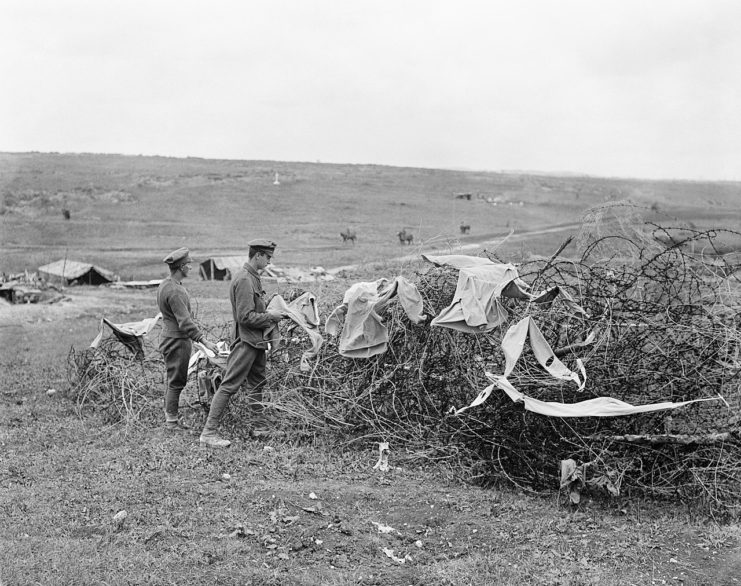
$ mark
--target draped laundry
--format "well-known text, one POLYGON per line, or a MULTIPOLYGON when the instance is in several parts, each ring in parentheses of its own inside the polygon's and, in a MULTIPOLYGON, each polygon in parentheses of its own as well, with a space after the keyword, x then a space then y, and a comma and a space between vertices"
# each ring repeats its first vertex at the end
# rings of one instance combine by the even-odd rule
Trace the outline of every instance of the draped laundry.
MULTIPOLYGON (((529 335, 531 347, 536 359, 550 375, 557 379, 564 380, 571 380, 578 385, 578 391, 583 390, 586 380, 586 374, 581 359, 575 360, 583 375, 583 383, 580 379, 578 374, 570 370, 558 359, 535 322, 531 317, 527 316, 509 328, 501 342, 501 346, 505 355, 505 370, 504 377, 510 376, 524 348, 524 344, 529 335)), ((593 339, 594 335, 590 333, 589 342, 593 339)))
MULTIPOLYGON (((474 333, 488 331, 504 322, 508 313, 499 300, 505 287, 519 278, 516 269, 512 264, 494 263, 485 258, 461 255, 431 256, 421 255, 424 259, 438 266, 448 266, 459 270, 459 276, 456 290, 451 304, 432 320, 431 325, 446 327, 460 331, 474 333)), ((514 288, 524 297, 526 293, 515 286, 514 288)))
MULTIPOLYGON (((281 295, 275 295, 268 304, 267 309, 281 311, 309 336, 311 347, 302 354, 300 361, 300 371, 307 371, 311 369, 309 359, 317 355, 324 341, 318 330, 320 322, 316 298, 311 292, 306 292, 287 304, 281 295)), ((280 346, 281 340, 277 324, 265 331, 264 338, 270 342, 270 353, 276 352, 280 346)))
MULTIPOLYGON (((543 415, 555 417, 608 417, 678 408, 692 403, 713 400, 723 400, 721 396, 680 402, 665 402, 643 405, 635 405, 610 397, 599 397, 575 403, 566 403, 543 401, 527 396, 516 389, 507 378, 513 370, 523 350, 525 341, 528 335, 536 360, 555 378, 562 380, 570 380, 577 384, 579 391, 583 389, 586 382, 586 373, 580 358, 576 360, 582 375, 581 379, 577 373, 570 370, 557 358, 534 321, 528 316, 509 328, 501 343, 505 356, 505 368, 504 375, 497 375, 487 372, 486 377, 493 383, 480 392, 471 404, 455 411, 455 415, 486 401, 496 386, 501 389, 515 402, 522 402, 527 410, 543 415)), ((595 335, 591 334, 585 342, 590 342, 595 335)))
POLYGON ((566 292, 554 286, 538 295, 528 293, 529 286, 520 279, 514 265, 510 264, 495 263, 486 258, 461 255, 451 255, 435 256, 421 255, 424 259, 438 266, 448 266, 459 270, 458 282, 452 302, 432 320, 431 325, 445 327, 464 332, 473 333, 487 332, 502 324, 508 316, 508 312, 501 302, 502 296, 537 303, 551 302, 560 295, 571 310, 578 313, 585 313, 566 292))
POLYGON ((392 299, 397 298, 411 321, 418 324, 425 320, 422 298, 415 285, 400 275, 390 282, 384 278, 371 282, 362 282, 354 284, 345 292, 343 303, 334 310, 327 319, 324 330, 331 335, 340 334, 339 351, 342 356, 353 358, 368 358, 386 351, 388 343, 388 330, 381 315, 392 299))
POLYGON ((721 396, 678 402, 664 402, 642 405, 635 405, 610 397, 599 397, 575 403, 546 402, 529 397, 518 391, 505 378, 487 373, 486 377, 495 382, 489 389, 497 386, 506 392, 509 397, 515 402, 522 402, 527 410, 543 415, 555 417, 609 417, 672 409, 699 402, 719 400, 724 401, 721 396))
POLYGON ((102 340, 104 328, 104 324, 108 326, 119 341, 130 350, 134 353, 137 359, 141 359, 144 355, 142 341, 143 336, 148 335, 162 317, 162 313, 158 313, 154 318, 146 318, 137 322, 129 322, 121 324, 116 324, 105 318, 101 318, 99 329, 99 333, 89 346, 92 348, 98 348, 102 340))

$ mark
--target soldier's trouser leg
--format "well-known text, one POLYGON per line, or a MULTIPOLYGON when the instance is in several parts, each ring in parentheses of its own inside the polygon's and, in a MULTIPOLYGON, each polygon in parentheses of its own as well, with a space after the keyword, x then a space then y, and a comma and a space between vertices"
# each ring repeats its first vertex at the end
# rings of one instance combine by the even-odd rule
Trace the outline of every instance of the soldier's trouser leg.
POLYGON ((192 348, 191 340, 187 338, 163 338, 160 344, 160 350, 163 354, 166 368, 167 384, 164 400, 164 407, 166 421, 177 421, 180 395, 187 382, 188 365, 192 348))
POLYGON ((264 398, 264 390, 266 382, 266 377, 267 351, 253 348, 255 355, 252 367, 247 376, 247 387, 246 391, 250 413, 253 418, 261 418, 264 408, 263 400, 264 398))
POLYGON ((258 353, 263 351, 256 350, 243 342, 239 339, 233 346, 227 361, 226 371, 223 379, 212 399, 207 420, 202 433, 204 436, 216 433, 220 422, 232 396, 238 392, 241 385, 248 377, 258 353))

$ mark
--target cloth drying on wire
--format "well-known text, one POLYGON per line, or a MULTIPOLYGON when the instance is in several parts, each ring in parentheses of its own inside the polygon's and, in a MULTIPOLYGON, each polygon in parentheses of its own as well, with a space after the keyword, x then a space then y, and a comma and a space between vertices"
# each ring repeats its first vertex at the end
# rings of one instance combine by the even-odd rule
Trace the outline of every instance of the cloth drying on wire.
MULTIPOLYGON (((723 400, 721 396, 680 402, 665 402, 643 405, 635 405, 610 397, 599 397, 574 403, 548 402, 529 397, 517 390, 507 378, 512 372, 523 351, 525 341, 529 334, 532 349, 536 359, 547 372, 556 379, 572 381, 578 386, 577 390, 582 391, 586 383, 586 373, 581 359, 575 360, 582 376, 570 370, 557 358, 535 322, 528 316, 509 328, 501 343, 505 356, 505 370, 503 375, 497 375, 487 372, 486 377, 493 383, 480 392, 470 405, 454 411, 455 414, 459 414, 486 401, 496 386, 500 388, 515 402, 523 402, 525 409, 542 415, 556 417, 609 417, 677 408, 696 402, 715 400, 723 400)), ((585 342, 591 342, 595 336, 591 333, 585 342)))
POLYGON ((342 356, 353 358, 368 358, 386 351, 388 343, 388 330, 381 315, 392 299, 397 298, 411 321, 417 325, 427 319, 423 312, 422 298, 415 285, 400 275, 392 281, 384 278, 369 282, 356 283, 347 290, 343 298, 343 303, 334 310, 327 319, 325 326, 325 332, 331 335, 340 334, 339 351, 342 356))
POLYGON ((471 333, 487 332, 500 325, 507 319, 508 312, 501 302, 502 296, 537 303, 548 303, 561 296, 569 308, 574 312, 585 314, 584 310, 578 306, 568 294, 557 287, 553 287, 537 295, 530 293, 528 285, 519 278, 516 267, 511 264, 495 263, 486 258, 461 255, 449 255, 437 256, 421 255, 424 259, 438 266, 446 266, 460 270, 458 281, 452 302, 432 320, 431 325, 445 327, 460 331, 471 333))
POLYGON ((104 331, 104 324, 108 326, 119 341, 130 350, 134 353, 137 358, 143 358, 144 353, 143 351, 142 338, 150 332, 162 317, 162 313, 158 313, 154 318, 147 318, 137 322, 129 322, 121 324, 116 324, 105 318, 101 318, 98 334, 89 346, 93 348, 98 348, 102 340, 104 331))
MULTIPOLYGON (((275 310, 284 312, 289 318, 309 336, 311 347, 302 354, 300 361, 300 371, 307 371, 311 369, 309 360, 317 355, 324 341, 318 330, 320 322, 316 298, 312 293, 306 292, 287 304, 282 296, 276 294, 267 305, 268 310, 275 310)), ((271 354, 277 351, 281 344, 281 338, 277 323, 265 331, 264 338, 269 342, 271 354)))
POLYGON ((527 410, 547 416, 558 417, 610 417, 663 410, 674 409, 694 403, 699 402, 719 400, 726 402, 721 396, 678 402, 664 402, 642 405, 635 405, 610 397, 599 397, 575 403, 546 402, 529 397, 518 391, 503 377, 486 373, 487 378, 495 382, 490 388, 497 386, 506 392, 509 397, 515 402, 522 402, 527 410))

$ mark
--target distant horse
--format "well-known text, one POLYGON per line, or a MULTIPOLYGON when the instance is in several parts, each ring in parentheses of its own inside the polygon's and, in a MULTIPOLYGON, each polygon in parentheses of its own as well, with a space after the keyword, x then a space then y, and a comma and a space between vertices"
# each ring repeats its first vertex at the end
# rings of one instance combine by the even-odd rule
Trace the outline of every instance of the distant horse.
POLYGON ((470 225, 461 223, 460 228, 460 232, 463 234, 467 234, 469 231, 470 233, 470 225))
POLYGON ((348 228, 346 230, 340 233, 340 235, 343 239, 343 243, 346 243, 349 239, 353 244, 354 246, 357 237, 355 231, 352 230, 348 228))
POLYGON ((401 245, 405 244, 410 245, 413 243, 413 235, 411 232, 407 232, 405 227, 403 230, 398 233, 398 237, 401 245))

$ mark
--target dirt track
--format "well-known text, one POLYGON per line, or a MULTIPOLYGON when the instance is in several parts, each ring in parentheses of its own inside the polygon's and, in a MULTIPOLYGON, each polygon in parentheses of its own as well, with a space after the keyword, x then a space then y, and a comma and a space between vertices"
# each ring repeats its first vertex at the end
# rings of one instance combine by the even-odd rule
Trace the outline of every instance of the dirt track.
POLYGON ((54 303, 12 304, 0 299, 0 329, 1 337, 5 328, 11 329, 34 323, 48 322, 85 316, 94 317, 100 317, 100 308, 115 308, 117 312, 126 311, 134 307, 133 304, 145 294, 141 292, 121 291, 104 287, 79 287, 67 289, 62 299, 54 303))
MULTIPOLYGON (((576 229, 580 227, 582 223, 569 223, 542 229, 519 232, 512 231, 508 233, 501 232, 463 236, 454 245, 452 240, 446 247, 429 245, 416 247, 414 253, 396 257, 390 260, 400 262, 407 262, 417 260, 421 254, 435 254, 468 253, 490 245, 499 245, 507 241, 519 240, 527 237, 576 229)), ((357 264, 335 267, 327 269, 330 274, 334 274, 344 270, 350 270, 357 269, 357 264)))

